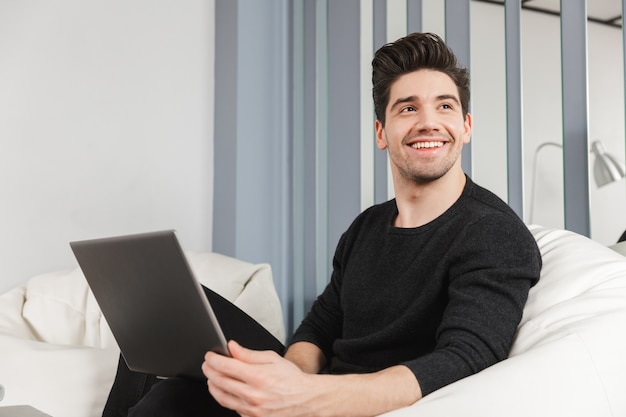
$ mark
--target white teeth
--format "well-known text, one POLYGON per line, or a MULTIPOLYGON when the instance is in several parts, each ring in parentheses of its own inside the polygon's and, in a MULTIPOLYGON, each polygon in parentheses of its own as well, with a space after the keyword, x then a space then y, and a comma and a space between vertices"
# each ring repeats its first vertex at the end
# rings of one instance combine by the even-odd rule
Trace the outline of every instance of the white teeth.
POLYGON ((444 143, 441 141, 433 141, 429 142, 418 142, 411 145, 413 148, 417 149, 430 148, 434 148, 443 146, 444 143))

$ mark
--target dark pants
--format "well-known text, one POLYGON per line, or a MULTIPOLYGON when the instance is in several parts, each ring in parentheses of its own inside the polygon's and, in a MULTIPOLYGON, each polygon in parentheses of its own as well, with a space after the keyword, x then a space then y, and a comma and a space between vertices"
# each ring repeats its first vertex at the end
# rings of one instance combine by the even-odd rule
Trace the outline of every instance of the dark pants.
POLYGON ((151 375, 130 371, 125 362, 120 356, 116 378, 103 413, 103 417, 223 417, 238 416, 235 412, 221 407, 209 394, 206 382, 188 379, 176 378, 161 380, 151 375))
MULTIPOLYGON (((222 407, 209 394, 206 380, 195 380, 178 378, 160 379, 152 375, 131 371, 120 355, 116 377, 103 412, 103 417, 201 417, 238 416, 238 414, 222 407)), ((260 350, 273 350, 282 355, 285 346, 255 321, 231 303, 209 289, 203 289, 220 324, 227 340, 236 340, 244 347, 260 350)))

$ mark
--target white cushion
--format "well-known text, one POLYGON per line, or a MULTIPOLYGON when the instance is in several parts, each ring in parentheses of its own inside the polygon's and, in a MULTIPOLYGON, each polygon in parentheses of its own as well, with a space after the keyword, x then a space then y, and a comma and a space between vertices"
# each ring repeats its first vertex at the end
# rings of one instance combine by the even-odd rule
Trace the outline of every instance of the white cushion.
MULTIPOLYGON (((50 273, 31 278, 27 283, 0 296, 0 383, 7 389, 2 405, 28 404, 56 417, 100 417, 115 374, 119 350, 80 269, 75 269, 50 273)), ((271 269, 267 264, 252 264, 218 254, 188 252, 187 256, 191 267, 200 282, 228 299, 258 321, 280 340, 285 339, 281 306, 273 284, 271 269)))
POLYGON ((626 258, 604 246, 587 238, 568 231, 531 226, 531 230, 537 241, 542 254, 543 266, 539 283, 531 290, 511 353, 510 358, 487 369, 434 392, 411 406, 384 415, 390 417, 446 417, 460 415, 467 417, 520 417, 535 416, 602 417, 626 416, 626 397, 623 393, 626 370, 626 334, 623 330, 626 322, 626 258))
POLYGON ((106 348, 115 346, 115 342, 80 269, 73 269, 44 274, 31 278, 26 284, 0 296, 0 331, 22 337, 51 344, 106 348))

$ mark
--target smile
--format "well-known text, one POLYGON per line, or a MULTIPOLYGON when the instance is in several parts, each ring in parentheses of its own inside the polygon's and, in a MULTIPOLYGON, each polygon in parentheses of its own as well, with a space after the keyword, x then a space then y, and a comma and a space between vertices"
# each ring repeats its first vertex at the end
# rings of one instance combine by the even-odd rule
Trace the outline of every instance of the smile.
POLYGON ((443 141, 432 141, 428 142, 417 142, 410 145, 412 148, 416 149, 420 149, 437 148, 441 147, 445 144, 444 143, 443 141))

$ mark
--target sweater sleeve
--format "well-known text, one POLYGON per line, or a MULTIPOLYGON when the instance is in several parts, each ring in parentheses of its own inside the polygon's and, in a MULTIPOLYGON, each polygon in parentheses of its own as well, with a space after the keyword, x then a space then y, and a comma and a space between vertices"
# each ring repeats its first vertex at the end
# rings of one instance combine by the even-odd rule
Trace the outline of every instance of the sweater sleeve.
POLYGON ((448 253, 447 259, 441 261, 449 263, 448 302, 436 335, 436 347, 430 354, 403 363, 414 373, 420 384, 424 396, 455 381, 475 373, 507 357, 531 286, 537 282, 541 267, 541 258, 534 239, 522 222, 511 222, 508 216, 489 216, 466 228, 465 233, 448 253))
POLYGON ((342 333, 343 313, 341 307, 341 283, 342 267, 339 261, 345 244, 346 233, 343 234, 338 243, 333 260, 333 271, 330 281, 322 293, 317 297, 310 310, 291 338, 290 344, 303 341, 309 342, 314 344, 321 349, 328 361, 333 355, 333 344, 335 340, 341 337, 342 333))

